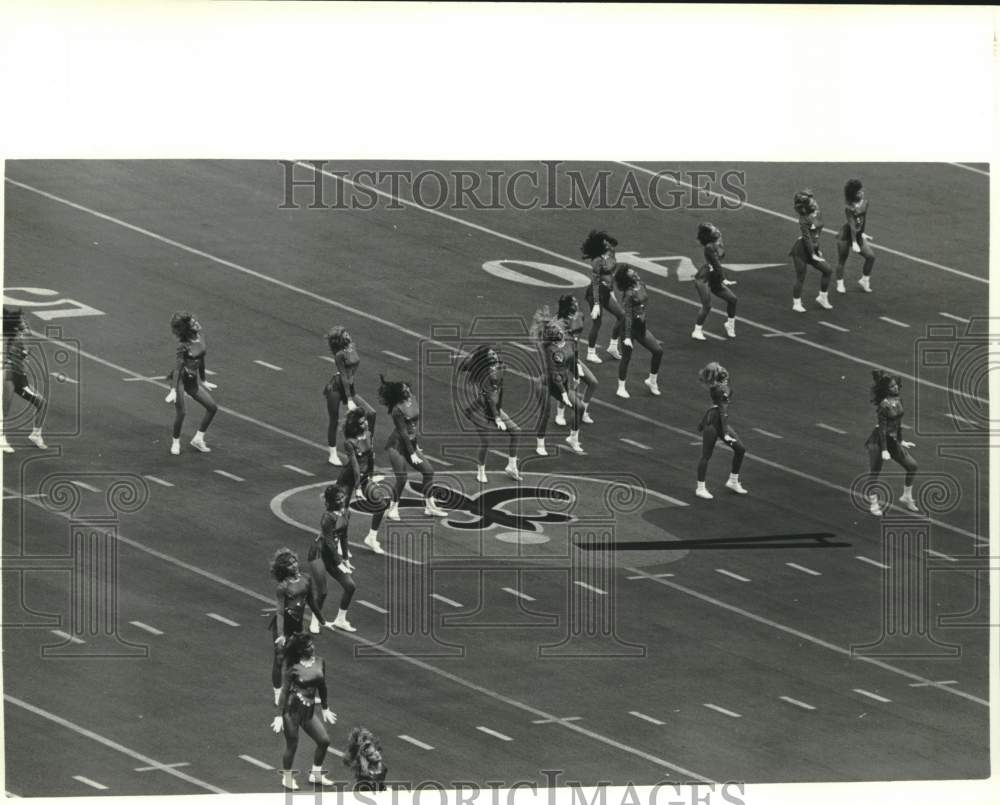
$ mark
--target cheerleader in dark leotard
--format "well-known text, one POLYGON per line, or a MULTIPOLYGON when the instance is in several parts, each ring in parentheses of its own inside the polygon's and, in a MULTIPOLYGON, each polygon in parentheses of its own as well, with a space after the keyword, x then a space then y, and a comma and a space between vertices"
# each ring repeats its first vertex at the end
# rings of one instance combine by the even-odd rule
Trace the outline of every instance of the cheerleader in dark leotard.
POLYGON ((349 501, 355 496, 375 507, 368 534, 364 540, 364 544, 377 554, 385 554, 378 540, 378 530, 390 502, 391 495, 377 483, 383 479, 375 474, 373 444, 373 438, 369 428, 369 419, 363 409, 357 408, 347 414, 344 427, 344 448, 349 460, 338 477, 337 484, 345 490, 349 501))
POLYGON ((644 283, 633 268, 626 264, 620 264, 616 270, 614 280, 621 293, 625 315, 623 321, 623 356, 619 364, 617 396, 626 399, 630 396, 626 388, 626 380, 633 349, 633 341, 639 342, 651 352, 651 362, 650 375, 643 381, 654 396, 660 396, 657 376, 663 354, 662 344, 658 341, 647 326, 646 319, 646 306, 648 299, 648 293, 644 283))
MULTIPOLYGON (((207 373, 206 364, 207 345, 204 330, 200 329, 198 333, 198 337, 201 342, 203 347, 198 364, 198 373, 201 383, 207 391, 212 391, 216 389, 217 385, 208 381, 206 377, 207 373)), ((171 383, 171 387, 165 398, 165 402, 171 404, 175 403, 177 398, 177 390, 175 382, 176 374, 176 369, 172 368, 165 378, 167 382, 171 383)))
POLYGON ((573 420, 570 433, 566 440, 572 450, 578 454, 584 453, 579 431, 584 410, 582 397, 576 393, 575 384, 577 376, 575 347, 567 340, 566 332, 558 320, 552 317, 548 308, 535 312, 532 333, 538 341, 542 352, 543 373, 540 380, 542 401, 536 433, 536 454, 543 456, 548 456, 545 440, 551 404, 553 400, 573 409, 573 420))
POLYGON ((820 249, 820 237, 823 227, 820 212, 811 190, 807 189, 794 194, 794 207, 799 216, 800 236, 796 241, 789 253, 793 258, 796 275, 796 279, 793 289, 793 312, 806 312, 801 300, 801 294, 808 267, 813 267, 822 272, 820 292, 816 298, 817 304, 826 309, 832 309, 828 296, 828 288, 832 274, 832 270, 823 258, 820 249))
POLYGON ((475 426, 481 442, 477 457, 477 479, 479 483, 487 484, 486 463, 490 434, 497 431, 508 433, 508 461, 504 472, 513 479, 519 481, 523 479, 517 467, 517 451, 520 428, 502 408, 504 368, 499 352, 492 346, 481 345, 460 364, 460 371, 467 373, 470 403, 464 410, 464 414, 475 426))
MULTIPOLYGON (((882 370, 874 370, 872 374, 874 382, 871 392, 871 400, 877 410, 877 424, 865 442, 869 454, 870 474, 870 484, 877 479, 884 461, 891 458, 904 468, 905 473, 903 493, 898 500, 912 512, 920 511, 913 497, 913 482, 919 466, 907 450, 917 445, 902 439, 902 421, 904 413, 902 403, 899 397, 901 379, 882 370)), ((879 516, 885 511, 876 493, 872 491, 868 494, 869 509, 872 515, 879 516)))
POLYGON ((276 714, 270 727, 277 734, 284 733, 286 747, 282 757, 282 785, 287 790, 298 790, 292 767, 297 749, 300 727, 316 744, 312 768, 308 778, 310 783, 326 786, 333 785, 333 781, 325 776, 322 767, 330 742, 325 725, 336 723, 337 717, 329 708, 325 668, 325 662, 316 656, 312 638, 307 634, 296 634, 288 640, 285 647, 285 662, 276 714), (317 708, 317 696, 321 704, 317 708))
MULTIPOLYGON (((28 439, 40 449, 46 449, 41 429, 45 411, 44 404, 44 397, 30 385, 27 363, 28 353, 24 338, 30 331, 20 308, 3 307, 3 416, 5 421, 9 414, 13 394, 19 396, 35 408, 34 423, 28 439)), ((4 452, 14 452, 4 435, 0 433, 0 448, 4 452)))
POLYGON ((713 362, 704 367, 699 374, 700 379, 708 388, 713 405, 704 414, 698 429, 702 436, 702 455, 697 468, 697 478, 696 497, 712 500, 713 496, 708 490, 705 482, 708 464, 717 441, 721 438, 733 451, 731 472, 725 486, 737 494, 747 494, 747 490, 741 485, 739 474, 746 450, 735 431, 728 425, 728 407, 731 397, 731 391, 728 372, 719 364, 713 362))
POLYGON ((343 465, 336 448, 336 441, 340 406, 345 403, 349 412, 360 408, 368 419, 368 426, 374 438, 376 412, 362 397, 355 392, 355 378, 360 359, 350 335, 343 326, 336 326, 327 334, 327 341, 337 367, 336 371, 324 388, 329 420, 327 439, 329 450, 329 463, 339 467, 343 465))
POLYGON ((275 702, 277 706, 281 689, 285 644, 292 636, 303 632, 304 611, 307 602, 315 617, 325 625, 313 592, 313 583, 310 575, 300 573, 297 553, 288 548, 280 548, 274 555, 271 565, 271 574, 278 583, 276 591, 277 604, 276 613, 269 624, 274 645, 274 660, 272 668, 272 683, 274 690, 275 702))
POLYGON ((423 480, 424 510, 425 516, 447 517, 448 512, 437 505, 433 495, 434 472, 429 462, 422 454, 419 443, 417 427, 420 415, 420 409, 408 383, 403 382, 390 382, 380 375, 379 399, 386 406, 393 423, 393 430, 385 446, 395 477, 392 502, 387 513, 388 519, 400 520, 398 508, 399 500, 407 481, 408 466, 420 472, 423 480))
POLYGON ((206 409, 198 429, 190 444, 202 453, 212 451, 205 443, 205 434, 215 415, 218 407, 202 380, 201 373, 206 352, 204 343, 200 337, 201 326, 193 314, 188 312, 175 312, 171 320, 171 328, 178 340, 174 378, 176 397, 174 404, 176 409, 171 450, 172 455, 180 455, 180 435, 185 416, 185 392, 206 409))
POLYGON ((355 778, 354 791, 376 792, 385 790, 385 781, 388 771, 383 758, 381 745, 377 737, 364 727, 355 727, 350 734, 347 749, 344 755, 342 762, 352 770, 355 778))
MULTIPOLYGON (((332 484, 324 490, 324 499, 326 510, 321 519, 320 532, 310 547, 308 558, 316 592, 316 601, 321 611, 327 595, 327 573, 343 587, 337 616, 329 625, 350 632, 357 631, 347 619, 347 612, 356 589, 351 574, 352 569, 349 564, 348 533, 350 513, 347 492, 341 487, 332 484)), ((319 633, 321 618, 318 614, 310 621, 310 632, 319 633)))
POLYGON ((704 248, 705 262, 696 274, 694 284, 702 304, 702 308, 691 336, 696 340, 706 340, 703 330, 703 326, 711 310, 711 293, 724 300, 727 305, 727 320, 724 325, 726 335, 731 338, 735 338, 735 327, 737 298, 728 286, 736 284, 727 280, 721 261, 725 254, 721 231, 711 223, 701 223, 698 228, 697 238, 704 248))
POLYGON ((588 341, 587 361, 597 364, 603 363, 595 351, 602 320, 602 310, 607 310, 615 316, 616 322, 607 350, 610 355, 616 359, 621 359, 619 339, 624 311, 612 291, 612 277, 616 267, 615 248, 619 241, 602 231, 592 230, 581 247, 583 257, 591 264, 592 278, 585 297, 590 307, 592 323, 588 341))
MULTIPOLYGON (((580 416, 580 421, 588 425, 595 424, 590 414, 590 401, 593 397, 598 385, 598 379, 586 364, 580 360, 580 337, 583 333, 583 313, 580 309, 580 304, 572 294, 567 293, 559 297, 559 313, 557 317, 559 323, 566 332, 566 339, 573 348, 573 361, 576 365, 576 374, 578 381, 587 387, 583 394, 583 412, 580 416)), ((561 400, 556 405, 556 425, 566 425, 566 407, 561 400)))
POLYGON ((875 255, 868 242, 869 238, 865 233, 868 206, 861 180, 851 179, 844 185, 846 222, 837 236, 838 260, 836 277, 838 293, 846 293, 844 281, 844 272, 847 259, 852 251, 861 254, 864 259, 861 278, 857 282, 866 293, 872 292, 870 278, 875 261, 875 255))

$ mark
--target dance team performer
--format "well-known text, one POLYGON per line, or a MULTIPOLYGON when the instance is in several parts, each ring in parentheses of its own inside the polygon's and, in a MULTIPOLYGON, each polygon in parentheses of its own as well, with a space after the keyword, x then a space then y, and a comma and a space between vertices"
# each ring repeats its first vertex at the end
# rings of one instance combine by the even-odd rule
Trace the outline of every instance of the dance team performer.
POLYGON ((205 434, 219 408, 202 380, 202 372, 206 351, 204 341, 200 338, 201 325, 192 313, 184 311, 174 312, 171 321, 171 328, 178 341, 174 373, 175 415, 170 453, 175 456, 180 454, 180 436, 185 416, 185 394, 191 397, 206 409, 198 429, 190 444, 200 452, 212 452, 205 442, 205 434))
POLYGON ((328 625, 350 632, 357 631, 347 619, 348 610, 357 586, 351 577, 352 569, 349 564, 348 533, 350 513, 346 491, 341 486, 331 485, 324 490, 323 496, 326 509, 321 519, 320 531, 310 547, 308 559, 314 583, 317 610, 310 622, 310 633, 319 633, 323 619, 320 613, 327 595, 327 574, 333 577, 342 588, 337 617, 328 625))
POLYGON ((376 554, 385 554, 378 540, 378 531, 389 505, 391 498, 377 485, 382 476, 375 476, 373 440, 369 427, 370 418, 362 408, 358 407, 348 413, 344 425, 344 447, 348 460, 338 477, 337 485, 345 490, 348 503, 356 496, 375 508, 368 533, 364 539, 364 544, 376 554))
POLYGON ((574 384, 577 373, 575 367, 575 350, 566 337, 566 332, 556 318, 551 315, 548 307, 535 312, 532 333, 538 341, 542 352, 541 405, 536 433, 536 454, 543 456, 548 456, 545 440, 551 403, 555 400, 573 409, 573 424, 566 440, 573 452, 580 454, 584 453, 579 431, 583 413, 583 401, 574 388, 574 384))
POLYGON ((861 276, 857 283, 867 294, 872 292, 870 281, 875 259, 874 251, 868 242, 869 238, 865 233, 868 209, 868 202, 860 179, 852 178, 847 181, 844 188, 846 222, 837 236, 838 260, 836 275, 838 293, 846 293, 844 274, 846 262, 852 251, 861 255, 864 259, 861 276))
POLYGON ((806 310, 801 301, 801 295, 806 274, 809 267, 817 268, 822 274, 819 294, 816 298, 817 304, 826 309, 833 309, 828 299, 828 292, 832 271, 824 259, 820 250, 820 237, 823 227, 819 207, 814 198, 811 190, 806 189, 795 193, 793 201, 794 208, 799 217, 800 236, 794 243, 789 253, 793 260, 796 274, 796 278, 793 288, 793 311, 802 313, 806 310))
MULTIPOLYGON (((48 448, 42 436, 42 426, 45 412, 43 396, 31 386, 27 368, 28 351, 24 340, 30 331, 21 309, 3 306, 3 333, 4 347, 2 368, 3 386, 3 416, 5 421, 9 415, 13 395, 17 395, 28 402, 35 410, 33 427, 27 439, 40 449, 48 448)), ((14 452, 13 448, 8 442, 4 433, 0 432, 0 448, 3 452, 10 453, 14 452)))
POLYGON ((697 467, 697 476, 696 497, 712 500, 713 496, 707 489, 706 480, 707 469, 716 443, 720 439, 733 450, 733 456, 730 476, 725 485, 730 490, 741 495, 748 494, 740 481, 740 470, 746 450, 735 431, 728 425, 728 407, 731 397, 730 377, 728 371, 719 364, 714 362, 709 364, 700 371, 699 378, 708 389, 713 404, 704 414, 698 428, 702 436, 702 454, 697 467))
POLYGON ((477 457, 477 481, 484 484, 488 482, 486 466, 490 435, 494 432, 506 432, 508 436, 508 460, 504 472, 515 481, 523 480, 517 466, 517 453, 520 428, 502 408, 503 396, 504 365, 497 349, 493 346, 482 344, 460 364, 459 369, 466 374, 472 401, 464 410, 464 415, 475 427, 479 436, 480 445, 477 457))
POLYGON ((647 313, 646 308, 649 296, 644 283, 634 268, 626 264, 619 264, 614 275, 614 281, 622 296, 623 309, 625 313, 622 324, 622 357, 619 363, 617 396, 626 399, 630 397, 626 387, 626 379, 635 341, 641 344, 651 353, 651 366, 649 376, 643 381, 652 395, 660 396, 657 377, 663 354, 662 344, 657 340, 647 325, 646 317, 647 313))
POLYGON ((327 404, 328 420, 327 442, 329 449, 328 463, 337 466, 344 465, 338 454, 336 445, 340 407, 345 404, 349 413, 360 408, 368 420, 368 428, 374 438, 376 411, 355 391, 355 379, 360 360, 354 341, 344 326, 334 326, 327 335, 327 343, 336 365, 336 370, 324 388, 323 392, 327 404))
MULTIPOLYGON (((871 401, 876 409, 877 423, 865 443, 869 456, 869 483, 873 484, 878 477, 884 461, 892 459, 905 469, 903 493, 898 500, 911 512, 920 511, 913 497, 913 483, 919 466, 908 451, 917 445, 902 438, 902 421, 904 414, 903 406, 899 396, 901 385, 901 378, 881 370, 874 370, 872 376, 871 401)), ((869 492, 869 512, 876 516, 881 516, 884 510, 876 493, 869 492)))
POLYGON ((280 548, 275 553, 271 563, 271 574, 277 582, 276 594, 277 604, 276 613, 269 623, 274 647, 274 661, 272 667, 272 682, 276 706, 281 690, 285 643, 292 636, 303 632, 305 607, 307 603, 320 624, 326 625, 315 598, 313 581, 310 575, 301 573, 297 554, 289 548, 280 548))
MULTIPOLYGON (((580 422, 592 425, 594 421, 589 411, 590 402, 599 384, 598 380, 590 368, 579 358, 579 345, 584 326, 583 321, 583 314, 579 307, 579 301, 571 294, 565 294, 559 298, 557 320, 565 331, 567 340, 573 347, 577 376, 580 382, 586 386, 583 396, 583 410, 580 422)), ((566 426, 565 407, 560 400, 557 404, 555 423, 561 426, 566 426)))
POLYGON ((721 231, 711 223, 703 223, 698 226, 697 238, 703 247, 705 262, 695 275, 694 282, 702 307, 691 335, 694 340, 706 340, 703 330, 703 326, 711 310, 711 294, 715 295, 727 303, 727 319, 723 326, 728 338, 735 338, 735 329, 737 297, 728 287, 736 283, 727 280, 721 261, 726 254, 721 231))
POLYGON ((602 322, 602 311, 607 310, 615 317, 616 323, 607 350, 609 354, 616 359, 621 359, 619 340, 624 310, 614 295, 612 289, 612 277, 617 266, 615 251, 618 241, 603 231, 591 230, 581 247, 582 255, 591 264, 592 278, 584 297, 590 306, 592 323, 588 341, 587 361, 597 364, 603 363, 596 351, 596 345, 602 322))

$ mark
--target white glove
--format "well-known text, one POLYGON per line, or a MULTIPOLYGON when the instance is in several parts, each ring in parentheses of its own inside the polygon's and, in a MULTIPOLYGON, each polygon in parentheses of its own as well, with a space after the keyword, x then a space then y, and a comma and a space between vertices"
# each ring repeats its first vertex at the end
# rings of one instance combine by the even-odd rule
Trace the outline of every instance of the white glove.
POLYGON ((902 447, 907 448, 911 448, 916 447, 916 444, 912 442, 906 441, 902 441, 901 443, 902 447))
POLYGON ((861 250, 859 245, 855 239, 851 244, 851 248, 854 253, 860 253, 861 250))
POLYGON ((882 460, 890 460, 891 456, 889 451, 888 450, 884 450, 881 452, 881 456, 882 460))
POLYGON ((600 308, 599 304, 594 304, 590 311, 590 315, 591 319, 596 319, 600 317, 600 308))
POLYGON ((723 439, 726 444, 731 444, 735 442, 735 439, 731 436, 727 434, 723 436, 723 439))
POLYGON ((622 343, 624 347, 631 348, 633 347, 633 343, 631 338, 625 338, 622 343))
POLYGON ((358 407, 350 397, 347 402, 347 408, 348 412, 356 411, 358 407))
POLYGON ((571 406, 571 402, 567 392, 564 391, 561 398, 564 406, 569 407, 571 406))
POLYGON ((351 569, 348 563, 343 562, 338 565, 338 570, 347 575, 351 575, 351 569))
POLYGON ((336 723, 337 717, 335 713, 328 709, 322 709, 322 715, 324 722, 332 725, 336 723))
POLYGON ((360 500, 365 500, 365 495, 364 491, 360 486, 355 489, 354 497, 360 500))
POLYGON ((725 286, 735 286, 737 283, 737 281, 727 280, 729 279, 724 279, 721 283, 725 286))
POLYGON ((203 381, 203 384, 206 389, 210 391, 214 390, 218 388, 217 384, 211 382, 206 380, 207 381, 203 381))
POLYGON ((577 374, 578 378, 584 378, 585 376, 582 364, 577 361, 576 369, 577 367, 577 374))
POLYGON ((506 431, 507 427, 506 423, 502 419, 498 417, 495 421, 498 430, 502 431, 506 431))
POLYGON ((275 645, 279 646, 283 646, 286 640, 285 635, 280 635, 274 640, 275 645))
POLYGON ((411 454, 411 461, 414 465, 418 465, 422 463, 422 459, 416 451, 411 454))
POLYGON ((271 728, 275 734, 280 734, 283 729, 283 718, 280 716, 275 716, 271 723, 271 728))

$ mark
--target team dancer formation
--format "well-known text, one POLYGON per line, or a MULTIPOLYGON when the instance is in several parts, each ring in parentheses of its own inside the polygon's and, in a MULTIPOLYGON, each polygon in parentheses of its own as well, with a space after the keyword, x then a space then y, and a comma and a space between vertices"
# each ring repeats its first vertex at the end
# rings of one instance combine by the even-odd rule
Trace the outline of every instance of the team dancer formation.
MULTIPOLYGON (((286 738, 282 761, 282 785, 291 791, 298 788, 292 768, 301 729, 316 745, 309 781, 317 785, 332 785, 321 767, 330 743, 325 725, 337 722, 328 705, 324 661, 316 655, 312 636, 327 628, 355 632, 347 616, 355 589, 348 538, 352 501, 372 517, 363 544, 375 554, 384 554, 378 535, 383 519, 401 520, 400 499, 411 471, 419 474, 424 516, 444 517, 449 514, 437 502, 433 469, 423 453, 419 433, 420 407, 408 382, 381 377, 376 396, 392 422, 385 448, 393 476, 389 483, 375 469, 376 409, 356 391, 355 381, 360 363, 359 348, 344 326, 333 326, 326 338, 337 369, 323 390, 328 416, 329 463, 340 468, 336 482, 326 488, 319 532, 308 551, 305 573, 294 550, 282 547, 272 558, 271 572, 277 583, 276 613, 270 624, 274 645, 272 684, 277 711, 271 727, 286 738), (329 576, 342 588, 337 614, 331 621, 323 616, 329 576), (337 444, 342 407, 346 409, 343 425, 343 458, 337 444), (306 624, 306 605, 313 615, 306 624)), ((535 430, 535 453, 547 456, 546 435, 554 404, 556 425, 570 428, 565 440, 572 452, 583 454, 581 426, 595 424, 589 406, 600 381, 590 366, 604 363, 596 345, 607 312, 615 319, 606 354, 618 362, 616 397, 629 399, 628 374, 637 343, 650 353, 649 374, 642 381, 650 395, 660 396, 657 377, 664 349, 646 322, 647 288, 635 268, 615 260, 617 240, 605 231, 592 230, 580 248, 593 273, 583 308, 573 294, 561 295, 553 311, 547 306, 535 312, 530 332, 539 349, 541 405, 535 430), (590 319, 585 356, 580 358, 586 311, 590 319)), ((503 409, 504 364, 497 346, 482 345, 461 360, 462 414, 478 433, 477 482, 488 484, 487 459, 491 439, 500 433, 507 444, 506 476, 521 482, 518 462, 520 427, 503 409)), ((170 325, 177 342, 175 366, 167 378, 173 384, 165 401, 176 406, 170 453, 179 456, 188 396, 205 410, 190 445, 200 452, 211 452, 205 436, 219 408, 211 395, 216 386, 206 380, 206 337, 195 314, 181 311, 172 315, 170 325)), ((916 512, 913 487, 917 466, 902 435, 901 378, 876 369, 870 393, 877 421, 866 442, 870 470, 867 502, 871 515, 880 516, 887 504, 873 487, 885 460, 893 459, 906 470, 901 505, 916 512)), ((710 362, 698 374, 711 402, 697 427, 703 438, 694 495, 712 500, 705 478, 715 446, 721 440, 733 453, 726 489, 737 495, 747 495, 740 473, 746 448, 728 421, 733 392, 731 375, 720 363, 710 362)), ((45 399, 30 385, 26 323, 21 309, 4 308, 3 410, 6 421, 15 394, 34 408, 30 443, 45 449, 41 430, 45 399)), ((705 256, 693 282, 702 305, 690 337, 705 342, 704 327, 715 295, 726 303, 725 336, 735 339, 737 299, 722 263, 726 253, 721 230, 711 223, 701 223, 696 234, 705 256)), ((789 251, 794 263, 793 311, 805 312, 801 296, 810 266, 822 274, 816 303, 829 311, 828 288, 834 273, 819 248, 823 220, 811 190, 798 191, 793 198, 801 233, 789 251)), ((868 205, 860 180, 850 179, 844 187, 846 221, 837 234, 836 291, 845 293, 844 267, 853 251, 864 259, 859 285, 869 294, 875 257, 865 233, 868 205)), ((377 738, 361 727, 353 731, 344 760, 360 783, 379 788, 387 773, 377 738)), ((0 435, 3 452, 14 452, 5 436, 0 435)))

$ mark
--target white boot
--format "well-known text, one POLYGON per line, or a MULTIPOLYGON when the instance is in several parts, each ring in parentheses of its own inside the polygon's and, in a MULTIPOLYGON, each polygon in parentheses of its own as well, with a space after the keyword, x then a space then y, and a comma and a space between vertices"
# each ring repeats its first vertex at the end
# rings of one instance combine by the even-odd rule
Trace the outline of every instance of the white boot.
POLYGON ((294 771, 290 770, 282 770, 282 785, 286 790, 295 791, 299 790, 299 787, 294 778, 294 771))
POLYGON ((190 443, 195 449, 205 453, 211 452, 211 448, 209 448, 205 442, 205 434, 201 431, 197 431, 190 443))
POLYGON ((621 355, 619 343, 618 339, 612 339, 609 343, 607 350, 608 354, 614 358, 620 360, 622 356, 621 355))
POLYGON ((557 407, 555 419, 555 423, 560 426, 566 426, 565 408, 562 404, 557 404, 557 407))
POLYGON ((728 318, 724 324, 724 329, 728 337, 732 339, 736 339, 735 328, 735 318, 728 318))
POLYGON ((357 632, 356 628, 351 625, 347 618, 347 610, 340 609, 337 616, 332 623, 334 627, 335 627, 348 632, 357 632))
POLYGON ((581 417, 581 421, 586 424, 594 424, 594 421, 589 412, 589 402, 585 402, 583 405, 583 412, 581 417))
POLYGON ((181 448, 180 439, 174 437, 171 444, 170 453, 173 455, 179 455, 181 452, 181 448))
POLYGON ((448 512, 440 507, 438 505, 432 496, 425 497, 425 507, 424 512, 425 516, 446 517, 448 516, 448 512))
POLYGON ((320 621, 316 614, 312 612, 309 627, 309 632, 312 634, 319 634, 321 630, 321 626, 320 621))
POLYGON ((730 474, 729 478, 724 486, 738 494, 745 495, 749 492, 742 486, 738 475, 734 474, 730 474))
POLYGON ((591 363, 598 364, 604 363, 597 353, 596 348, 592 347, 588 347, 586 357, 586 361, 591 363))
POLYGON ((867 293, 871 293, 872 289, 870 283, 870 276, 862 276, 858 281, 858 285, 867 293))
POLYGON ((845 280, 840 279, 836 281, 836 289, 837 293, 842 294, 846 294, 845 280))
POLYGON ((520 481, 523 480, 522 476, 518 469, 516 457, 510 457, 505 468, 505 473, 511 478, 516 481, 520 481))
POLYGON ((806 311, 802 303, 801 298, 793 298, 793 305, 792 309, 794 312, 805 313, 806 311))
POLYGON ((41 428, 36 427, 32 429, 31 433, 29 434, 28 439, 40 449, 46 449, 47 447, 42 437, 41 428))
POLYGON ((0 450, 5 453, 12 453, 15 451, 12 447, 8 442, 5 435, 0 435, 0 450))
POLYGON ((899 500, 910 512, 919 512, 919 509, 913 497, 912 486, 904 486, 903 493, 899 499, 899 500))
POLYGON ((537 455, 542 456, 548 456, 544 438, 536 438, 536 447, 535 451, 537 455))
POLYGON ((368 534, 363 541, 365 545, 371 549, 374 554, 384 554, 385 552, 381 546, 378 539, 378 533, 375 529, 370 529, 368 534))
POLYGON ((393 501, 389 506, 386 516, 389 520, 396 521, 400 521, 400 516, 398 507, 399 505, 397 501, 393 501))
POLYGON ((583 454, 584 450, 580 442, 579 431, 571 431, 570 435, 566 437, 566 441, 575 454, 583 454))
POLYGON ((313 766, 309 775, 308 779, 310 783, 326 786, 331 786, 335 783, 324 774, 322 767, 318 766, 313 766))
POLYGON ((697 484, 696 491, 695 493, 697 497, 705 499, 713 499, 713 495, 707 490, 706 483, 699 481, 697 484))
POLYGON ((329 448, 328 463, 335 466, 343 466, 343 462, 340 458, 335 446, 329 448))
POLYGON ((618 387, 616 392, 616 396, 625 399, 629 399, 630 395, 626 388, 626 381, 622 380, 618 380, 618 387))
POLYGON ((660 391, 658 387, 658 379, 656 375, 651 374, 643 381, 648 388, 653 396, 660 396, 660 391))
POLYGON ((834 308, 828 299, 828 292, 821 292, 816 296, 816 301, 819 305, 825 309, 830 310, 834 308))
POLYGON ((878 496, 875 494, 871 494, 868 496, 869 500, 869 513, 875 516, 882 516, 883 512, 879 502, 878 496))
POLYGON ((707 339, 703 331, 703 326, 696 324, 691 334, 691 339, 702 341, 706 341, 707 339))
POLYGON ((476 464, 476 480, 480 482, 478 483, 485 484, 489 483, 490 479, 486 477, 486 464, 476 464))

